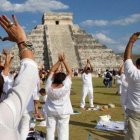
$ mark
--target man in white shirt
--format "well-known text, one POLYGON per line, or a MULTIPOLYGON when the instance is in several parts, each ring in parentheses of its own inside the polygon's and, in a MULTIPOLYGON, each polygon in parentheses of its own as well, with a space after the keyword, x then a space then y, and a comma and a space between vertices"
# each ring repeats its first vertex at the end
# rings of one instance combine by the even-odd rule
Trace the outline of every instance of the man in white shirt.
POLYGON ((132 59, 132 49, 133 45, 138 38, 138 37, 140 34, 140 32, 136 32, 138 33, 134 33, 130 38, 129 41, 125 50, 124 57, 124 61, 125 61, 124 65, 124 69, 128 84, 127 93, 126 111, 127 116, 127 123, 126 127, 127 131, 125 138, 125 140, 139 140, 140 138, 140 59, 139 57, 136 61, 136 66, 133 64, 132 59))
POLYGON ((89 98, 89 101, 90 107, 94 107, 93 102, 93 91, 92 76, 92 67, 90 62, 87 58, 87 63, 82 74, 82 84, 83 82, 82 96, 80 104, 80 106, 83 110, 85 107, 85 101, 87 94, 89 98))

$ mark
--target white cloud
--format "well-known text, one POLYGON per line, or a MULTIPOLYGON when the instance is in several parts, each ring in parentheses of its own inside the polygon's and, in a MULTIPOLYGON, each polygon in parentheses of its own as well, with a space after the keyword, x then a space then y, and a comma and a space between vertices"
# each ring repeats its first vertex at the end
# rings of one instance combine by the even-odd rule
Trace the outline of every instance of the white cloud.
POLYGON ((81 24, 84 26, 105 26, 109 23, 108 22, 107 20, 85 20, 87 21, 83 21, 81 24))
POLYGON ((94 35, 95 37, 96 38, 103 43, 113 44, 117 43, 115 41, 106 35, 102 33, 98 33, 94 35))
POLYGON ((117 46, 113 46, 113 49, 118 52, 124 52, 126 47, 127 46, 120 44, 115 45, 117 46))
POLYGON ((140 21, 140 14, 134 14, 132 15, 131 15, 123 19, 115 20, 111 22, 111 24, 116 25, 122 25, 123 26, 132 24, 137 22, 140 21))
POLYGON ((86 20, 81 23, 81 25, 86 26, 91 26, 89 27, 96 26, 102 26, 113 25, 117 25, 124 26, 132 24, 140 21, 140 13, 136 14, 129 15, 128 17, 122 19, 114 20, 109 20, 111 21, 107 20, 102 20, 104 19, 96 20, 86 20))
POLYGON ((43 12, 55 10, 66 9, 70 8, 69 7, 69 6, 62 3, 62 2, 55 0, 28 0, 24 3, 19 4, 17 3, 11 3, 10 1, 6 0, 0 0, 0 11, 8 11, 23 12, 43 12))

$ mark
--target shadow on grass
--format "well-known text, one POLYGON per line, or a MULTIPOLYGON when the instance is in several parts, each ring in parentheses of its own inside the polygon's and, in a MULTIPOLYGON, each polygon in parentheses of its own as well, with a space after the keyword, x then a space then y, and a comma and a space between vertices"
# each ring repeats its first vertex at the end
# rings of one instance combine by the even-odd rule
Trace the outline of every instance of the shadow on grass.
POLYGON ((96 95, 97 94, 109 95, 118 96, 116 93, 109 93, 97 92, 95 90, 96 95))
MULTIPOLYGON (((108 105, 108 103, 95 102, 94 101, 94 105, 100 105, 98 106, 102 105, 100 106, 104 105, 108 105)), ((115 102, 115 106, 118 107, 122 107, 120 104, 116 103, 115 102)))
MULTIPOLYGON (((70 124, 73 125, 84 127, 90 128, 88 129, 84 129, 86 130, 92 134, 93 134, 93 137, 94 135, 105 138, 108 140, 123 140, 124 138, 124 134, 121 132, 113 132, 109 131, 99 130, 95 129, 96 123, 96 121, 92 121, 94 124, 85 123, 81 122, 74 121, 70 121, 70 124), (108 132, 108 136, 107 134, 108 132)), ((101 140, 97 138, 98 139, 94 139, 94 136, 93 139, 96 140, 101 140)))
POLYGON ((74 108, 80 109, 80 105, 72 105, 73 109, 74 108))
POLYGON ((94 102, 94 105, 108 105, 106 103, 94 102))
POLYGON ((72 87, 71 92, 70 96, 71 95, 76 95, 76 93, 72 87))
POLYGON ((84 129, 86 130, 92 134, 93 134, 93 139, 96 140, 101 140, 97 138, 98 139, 94 139, 94 135, 96 135, 107 139, 108 140, 123 140, 124 138, 124 134, 121 132, 116 132, 108 131, 93 129, 95 130, 88 129, 84 129), (108 132, 108 136, 107 134, 108 132))
POLYGON ((82 122, 74 121, 70 121, 70 124, 73 125, 84 127, 93 128, 97 125, 95 125, 91 124, 82 122))

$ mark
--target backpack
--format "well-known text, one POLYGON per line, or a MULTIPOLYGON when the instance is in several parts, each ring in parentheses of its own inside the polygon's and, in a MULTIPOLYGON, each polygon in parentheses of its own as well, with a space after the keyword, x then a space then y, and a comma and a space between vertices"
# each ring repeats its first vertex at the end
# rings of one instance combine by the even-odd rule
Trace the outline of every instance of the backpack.
POLYGON ((112 80, 112 76, 111 76, 110 72, 107 72, 105 77, 109 79, 110 80, 112 80))
POLYGON ((26 140, 45 140, 46 136, 45 137, 45 133, 39 131, 35 131, 33 132, 29 132, 28 136, 26 140))

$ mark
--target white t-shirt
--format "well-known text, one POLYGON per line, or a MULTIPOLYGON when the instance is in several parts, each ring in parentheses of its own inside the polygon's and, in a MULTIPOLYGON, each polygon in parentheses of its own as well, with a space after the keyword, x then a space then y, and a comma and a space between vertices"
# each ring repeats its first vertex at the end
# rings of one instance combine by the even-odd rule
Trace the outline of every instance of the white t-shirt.
POLYGON ((122 105, 126 105, 127 99, 127 92, 128 84, 126 80, 126 77, 124 73, 122 73, 120 77, 121 83, 122 83, 121 86, 121 101, 122 105))
POLYGON ((71 83, 71 79, 68 75, 66 78, 63 82, 63 84, 64 86, 60 88, 54 89, 53 89, 51 85, 52 85, 52 78, 53 74, 52 74, 48 77, 46 85, 47 96, 48 95, 47 97, 46 106, 46 111, 48 116, 57 115, 65 115, 72 114, 73 112, 73 111, 70 99, 70 92, 72 81, 71 83))
POLYGON ((82 78, 83 86, 87 86, 92 87, 92 74, 91 73, 85 74, 87 73, 83 73, 82 76, 82 78))
POLYGON ((127 59, 125 62, 124 67, 126 77, 128 81, 127 95, 127 99, 126 108, 130 109, 131 110, 138 111, 139 113, 140 109, 140 70, 136 68, 136 67, 133 63, 131 59, 127 59))

